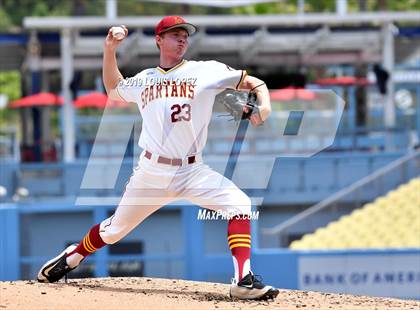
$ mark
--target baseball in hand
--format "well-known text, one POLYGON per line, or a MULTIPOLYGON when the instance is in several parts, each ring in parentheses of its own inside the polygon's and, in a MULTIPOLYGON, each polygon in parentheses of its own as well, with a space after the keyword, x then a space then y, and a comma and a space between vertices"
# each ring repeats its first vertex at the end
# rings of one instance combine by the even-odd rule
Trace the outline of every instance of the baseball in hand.
POLYGON ((125 36, 125 32, 123 28, 119 26, 115 26, 111 29, 113 37, 117 40, 122 40, 125 36))

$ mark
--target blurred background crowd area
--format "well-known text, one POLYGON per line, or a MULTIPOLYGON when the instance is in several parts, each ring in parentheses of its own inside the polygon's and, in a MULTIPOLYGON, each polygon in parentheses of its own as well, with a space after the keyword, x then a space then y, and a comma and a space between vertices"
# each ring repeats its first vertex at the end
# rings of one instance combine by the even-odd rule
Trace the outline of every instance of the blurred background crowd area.
MULTIPOLYGON (((419 299, 420 273, 418 262, 420 245, 420 2, 413 0, 319 0, 143 1, 132 0, 82 1, 58 1, 0 0, 0 203, 0 279, 26 279, 34 276, 40 263, 70 243, 78 241, 88 227, 111 215, 142 149, 135 146, 142 128, 137 107, 107 100, 102 81, 102 45, 109 26, 125 24, 130 33, 118 49, 118 64, 124 76, 131 76, 142 70, 159 65, 159 54, 155 44, 154 27, 163 15, 181 15, 200 29, 191 39, 186 59, 220 61, 264 80, 269 86, 273 112, 263 127, 252 129, 219 116, 226 112, 216 103, 204 155, 210 167, 230 178, 250 196, 261 217, 252 223, 253 262, 270 283, 285 288, 330 291, 413 298, 419 299), (351 283, 354 273, 378 282, 351 283), (347 283, 333 282, 338 273, 349 279, 347 283)), ((224 221, 197 221, 196 208, 183 202, 171 205, 156 213, 120 243, 97 253, 74 276, 142 275, 224 282, 230 277, 231 260, 225 243, 224 221)))
MULTIPOLYGON (((19 154, 13 153, 24 161, 56 160, 65 159, 66 135, 79 135, 74 144, 76 156, 88 157, 98 125, 92 117, 97 116, 99 121, 104 106, 97 97, 85 99, 89 102, 76 105, 76 119, 69 113, 62 113, 62 103, 93 92, 104 93, 101 78, 101 64, 102 42, 108 28, 117 18, 129 22, 130 35, 119 50, 119 65, 124 76, 131 76, 145 68, 158 64, 158 53, 153 42, 153 27, 162 15, 175 14, 193 17, 201 31, 191 39, 191 47, 186 59, 204 60, 216 59, 263 79, 271 90, 300 88, 332 89, 346 101, 346 113, 341 128, 348 135, 352 132, 356 135, 391 127, 395 129, 409 127, 403 139, 410 145, 416 145, 415 131, 418 96, 416 85, 419 81, 419 35, 418 22, 413 16, 420 8, 417 0, 351 0, 217 1, 87 1, 82 0, 72 1, 15 1, 1 0, 0 5, 0 112, 2 136, 1 153, 11 152, 4 136, 19 136, 19 154), (39 93, 51 93, 59 96, 48 103, 11 104, 15 100, 39 93), (70 48, 63 48, 64 39, 68 35, 70 48), (66 28, 66 18, 75 18, 66 28), (67 99, 67 87, 71 93, 67 99), (67 126, 72 123, 76 129, 67 126), (64 81, 66 75, 70 81, 64 81)), ((299 96, 280 92, 271 99, 275 101, 287 101, 291 107, 299 96)), ((114 113, 127 114, 128 109, 118 106, 114 113)), ((275 110, 282 110, 279 104, 274 104, 275 110)), ((400 138, 393 138, 396 145, 400 138)), ((373 147, 385 148, 374 143, 373 147)))

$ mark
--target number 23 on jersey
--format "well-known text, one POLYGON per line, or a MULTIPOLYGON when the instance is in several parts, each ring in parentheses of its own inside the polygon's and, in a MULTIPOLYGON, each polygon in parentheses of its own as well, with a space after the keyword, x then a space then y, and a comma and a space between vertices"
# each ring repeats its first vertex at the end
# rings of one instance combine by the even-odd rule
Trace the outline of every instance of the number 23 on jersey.
POLYGON ((190 121, 191 119, 191 105, 187 103, 181 105, 179 104, 175 104, 171 106, 171 112, 172 110, 171 116, 171 120, 173 123, 183 121, 190 121))

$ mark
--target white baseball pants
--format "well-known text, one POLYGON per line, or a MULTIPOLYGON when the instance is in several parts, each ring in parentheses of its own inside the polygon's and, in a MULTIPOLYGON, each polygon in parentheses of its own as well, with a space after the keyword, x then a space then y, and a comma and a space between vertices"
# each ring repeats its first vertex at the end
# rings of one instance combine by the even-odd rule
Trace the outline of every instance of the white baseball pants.
POLYGON ((229 214, 249 214, 251 210, 251 199, 231 181, 204 164, 201 160, 201 156, 197 157, 197 161, 191 165, 185 163, 181 166, 174 166, 157 162, 155 154, 151 159, 145 158, 143 151, 137 166, 129 180, 121 200, 114 214, 100 223, 100 237, 108 244, 112 244, 120 240, 150 215, 165 205, 172 202, 185 199, 195 204, 208 209, 216 211, 220 210, 229 214))

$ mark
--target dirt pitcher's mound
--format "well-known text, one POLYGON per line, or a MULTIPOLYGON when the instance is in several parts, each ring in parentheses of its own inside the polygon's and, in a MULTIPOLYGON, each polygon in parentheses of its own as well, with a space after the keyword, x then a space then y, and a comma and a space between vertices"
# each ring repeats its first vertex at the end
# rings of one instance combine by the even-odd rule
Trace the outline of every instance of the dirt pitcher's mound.
POLYGON ((32 281, 0 282, 0 309, 52 309, 56 310, 67 309, 163 309, 269 309, 295 309, 299 308, 314 309, 379 309, 411 309, 416 310, 420 309, 420 302, 386 298, 382 298, 298 291, 282 290, 276 299, 270 302, 230 300, 229 295, 229 285, 212 283, 148 278, 98 278, 96 279, 73 279, 66 283, 43 284, 32 281))

